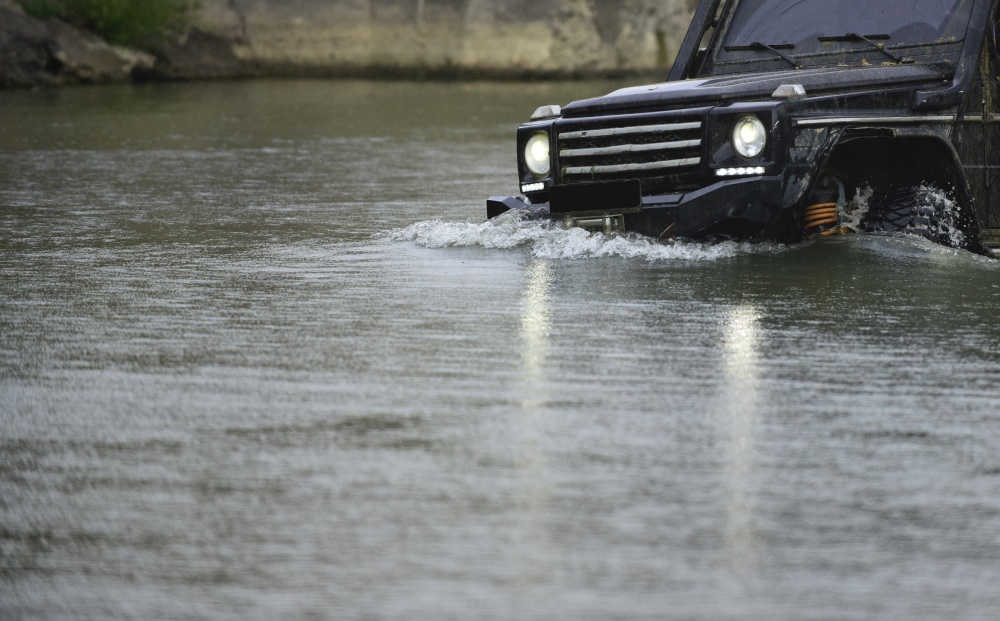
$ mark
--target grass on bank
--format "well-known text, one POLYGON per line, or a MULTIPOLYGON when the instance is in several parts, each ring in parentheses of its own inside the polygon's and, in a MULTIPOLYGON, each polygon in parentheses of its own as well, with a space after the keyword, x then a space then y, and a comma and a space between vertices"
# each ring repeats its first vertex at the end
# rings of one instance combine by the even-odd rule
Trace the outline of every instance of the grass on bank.
POLYGON ((56 17, 97 34, 110 43, 142 48, 151 45, 170 33, 183 27, 188 20, 191 1, 187 0, 18 0, 28 14, 38 18, 56 17))

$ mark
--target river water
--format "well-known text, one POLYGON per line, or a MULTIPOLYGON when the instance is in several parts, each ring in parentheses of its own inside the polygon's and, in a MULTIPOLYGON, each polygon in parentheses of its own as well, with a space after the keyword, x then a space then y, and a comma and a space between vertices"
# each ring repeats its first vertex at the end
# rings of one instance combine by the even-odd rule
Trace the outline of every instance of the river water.
POLYGON ((686 620, 995 619, 1000 603, 1000 268, 997 262, 912 239, 855 236, 793 246, 682 243, 671 247, 504 218, 484 224, 485 196, 515 191, 513 129, 537 106, 609 92, 609 83, 534 84, 259 81, 0 92, 0 619, 686 620))

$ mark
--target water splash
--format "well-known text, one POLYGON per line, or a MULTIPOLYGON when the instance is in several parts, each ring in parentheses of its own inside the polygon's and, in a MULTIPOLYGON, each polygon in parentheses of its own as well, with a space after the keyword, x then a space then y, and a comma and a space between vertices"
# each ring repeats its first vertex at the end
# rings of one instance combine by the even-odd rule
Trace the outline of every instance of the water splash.
POLYGON ((862 231, 862 219, 868 214, 870 200, 875 191, 869 186, 857 188, 854 195, 845 207, 841 214, 843 223, 850 229, 854 231, 862 231))
POLYGON ((949 192, 929 184, 922 184, 913 188, 906 207, 906 215, 912 214, 912 220, 909 216, 899 220, 894 219, 894 224, 898 223, 898 230, 893 227, 886 228, 884 224, 873 229, 865 224, 870 215, 874 215, 877 221, 881 219, 883 210, 888 209, 902 217, 900 207, 891 203, 886 206, 879 204, 872 187, 859 188, 842 215, 844 224, 856 231, 864 231, 920 237, 945 246, 956 248, 964 247, 968 240, 966 229, 968 223, 963 221, 964 216, 960 205, 949 192))
POLYGON ((479 246, 492 249, 529 248, 534 257, 546 259, 581 259, 607 257, 638 258, 652 262, 661 260, 708 261, 723 259, 742 254, 779 251, 779 245, 729 241, 718 243, 697 242, 680 240, 670 244, 664 244, 645 236, 630 234, 607 234, 576 228, 566 229, 559 224, 546 220, 532 220, 509 212, 498 217, 479 223, 446 222, 441 220, 431 220, 414 223, 404 228, 387 231, 384 235, 394 241, 411 242, 423 247, 434 248, 479 246))
POLYGON ((950 246, 960 248, 966 246, 967 236, 961 221, 962 216, 959 205, 949 193, 927 184, 920 186, 920 196, 925 197, 921 199, 926 203, 925 207, 934 209, 938 216, 937 222, 932 222, 935 229, 933 232, 950 246))

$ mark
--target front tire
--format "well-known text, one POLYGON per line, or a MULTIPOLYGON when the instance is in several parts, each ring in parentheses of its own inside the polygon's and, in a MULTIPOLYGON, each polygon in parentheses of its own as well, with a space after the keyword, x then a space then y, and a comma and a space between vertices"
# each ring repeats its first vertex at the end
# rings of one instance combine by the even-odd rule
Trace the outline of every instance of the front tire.
POLYGON ((945 246, 964 249, 978 254, 993 257, 992 251, 982 244, 980 227, 976 218, 943 191, 933 186, 922 186, 893 188, 870 199, 868 212, 861 220, 862 229, 869 232, 900 233, 919 236, 945 246))

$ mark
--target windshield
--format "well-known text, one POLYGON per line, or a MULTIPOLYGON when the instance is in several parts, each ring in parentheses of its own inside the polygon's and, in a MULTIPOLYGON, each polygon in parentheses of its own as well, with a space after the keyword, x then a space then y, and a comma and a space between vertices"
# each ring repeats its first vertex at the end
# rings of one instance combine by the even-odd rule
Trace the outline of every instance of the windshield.
POLYGON ((724 38, 724 46, 734 47, 763 43, 768 45, 785 44, 815 48, 820 37, 838 37, 851 33, 868 37, 877 36, 889 45, 932 43, 964 39, 971 0, 744 0, 738 3, 724 38))

